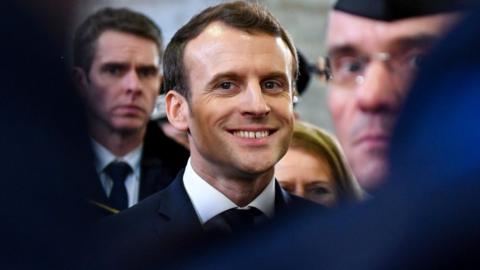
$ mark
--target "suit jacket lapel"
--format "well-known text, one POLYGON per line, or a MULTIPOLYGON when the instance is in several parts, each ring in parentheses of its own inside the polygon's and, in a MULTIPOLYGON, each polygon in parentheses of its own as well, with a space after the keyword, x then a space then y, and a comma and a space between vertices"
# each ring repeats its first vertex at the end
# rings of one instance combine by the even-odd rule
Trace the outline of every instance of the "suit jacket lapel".
POLYGON ((166 189, 162 191, 162 197, 160 201, 157 213, 159 216, 159 222, 156 223, 157 232, 161 235, 169 234, 167 235, 176 241, 175 236, 186 239, 190 239, 203 234, 203 229, 198 218, 186 191, 183 184, 183 169, 171 184, 166 189))
POLYGON ((283 189, 280 185, 276 179, 275 182, 275 214, 281 214, 287 211, 288 211, 288 209, 292 199, 290 194, 283 189))

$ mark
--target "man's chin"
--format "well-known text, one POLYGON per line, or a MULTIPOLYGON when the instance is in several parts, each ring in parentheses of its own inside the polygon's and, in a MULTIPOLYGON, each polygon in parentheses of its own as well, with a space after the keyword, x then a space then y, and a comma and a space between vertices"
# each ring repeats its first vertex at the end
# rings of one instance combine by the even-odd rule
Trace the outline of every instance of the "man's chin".
POLYGON ((257 176, 273 171, 274 163, 269 163, 264 160, 253 160, 249 162, 245 162, 240 166, 240 170, 243 175, 245 179, 255 179, 257 176))
POLYGON ((366 161, 361 164, 353 169, 355 175, 361 187, 368 191, 373 191, 377 189, 385 183, 387 179, 389 167, 387 162, 384 160, 375 160, 371 161, 366 161))
POLYGON ((116 129, 120 134, 127 135, 136 134, 146 128, 146 125, 143 125, 139 123, 131 123, 129 124, 118 125, 117 124, 116 129))

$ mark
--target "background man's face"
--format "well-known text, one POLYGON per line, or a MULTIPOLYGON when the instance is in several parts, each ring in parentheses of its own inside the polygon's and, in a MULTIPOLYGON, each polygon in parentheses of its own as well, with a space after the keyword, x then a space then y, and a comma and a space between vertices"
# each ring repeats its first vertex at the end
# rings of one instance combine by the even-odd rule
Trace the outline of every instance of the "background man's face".
POLYGON ((207 174, 228 176, 237 179, 241 178, 250 179, 253 175, 261 173, 273 173, 273 165, 286 153, 292 133, 294 118, 292 100, 292 56, 288 48, 281 39, 261 33, 249 34, 222 24, 213 22, 199 36, 188 43, 185 49, 184 59, 189 79, 191 98, 189 103, 188 124, 193 168, 207 170, 207 174))
POLYGON ((411 18, 388 23, 351 15, 343 12, 333 11, 330 18, 327 41, 327 48, 333 72, 334 79, 329 87, 328 103, 334 123, 337 135, 353 170, 362 187, 370 189, 379 185, 388 172, 388 162, 387 157, 392 130, 410 83, 414 77, 418 57, 425 53, 436 39, 453 24, 457 17, 452 14, 448 14, 411 18))
POLYGON ((91 127, 112 132, 134 132, 144 129, 153 109, 154 103, 160 87, 159 62, 158 49, 153 41, 123 32, 111 31, 106 31, 99 36, 96 45, 96 50, 89 74, 88 74, 84 91, 89 107, 89 118, 91 127))

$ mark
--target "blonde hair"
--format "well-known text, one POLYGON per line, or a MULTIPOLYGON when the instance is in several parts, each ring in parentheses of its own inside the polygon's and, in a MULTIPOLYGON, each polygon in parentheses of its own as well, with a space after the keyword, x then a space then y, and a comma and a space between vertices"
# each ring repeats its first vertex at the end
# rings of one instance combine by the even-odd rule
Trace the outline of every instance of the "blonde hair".
POLYGON ((337 197, 339 201, 352 200, 362 200, 364 193, 354 176, 347 162, 344 154, 338 141, 335 136, 320 128, 308 123, 300 121, 295 122, 292 140, 290 146, 292 148, 305 150, 315 155, 319 155, 325 158, 331 170, 337 197))

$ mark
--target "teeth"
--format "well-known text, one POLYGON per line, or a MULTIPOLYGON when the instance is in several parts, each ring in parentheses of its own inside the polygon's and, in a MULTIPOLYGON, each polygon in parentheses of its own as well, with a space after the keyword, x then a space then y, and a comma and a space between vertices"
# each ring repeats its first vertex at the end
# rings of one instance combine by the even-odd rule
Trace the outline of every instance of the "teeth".
POLYGON ((245 138, 263 138, 268 136, 270 132, 266 131, 255 131, 257 132, 249 131, 236 131, 232 133, 234 134, 232 135, 245 138))

